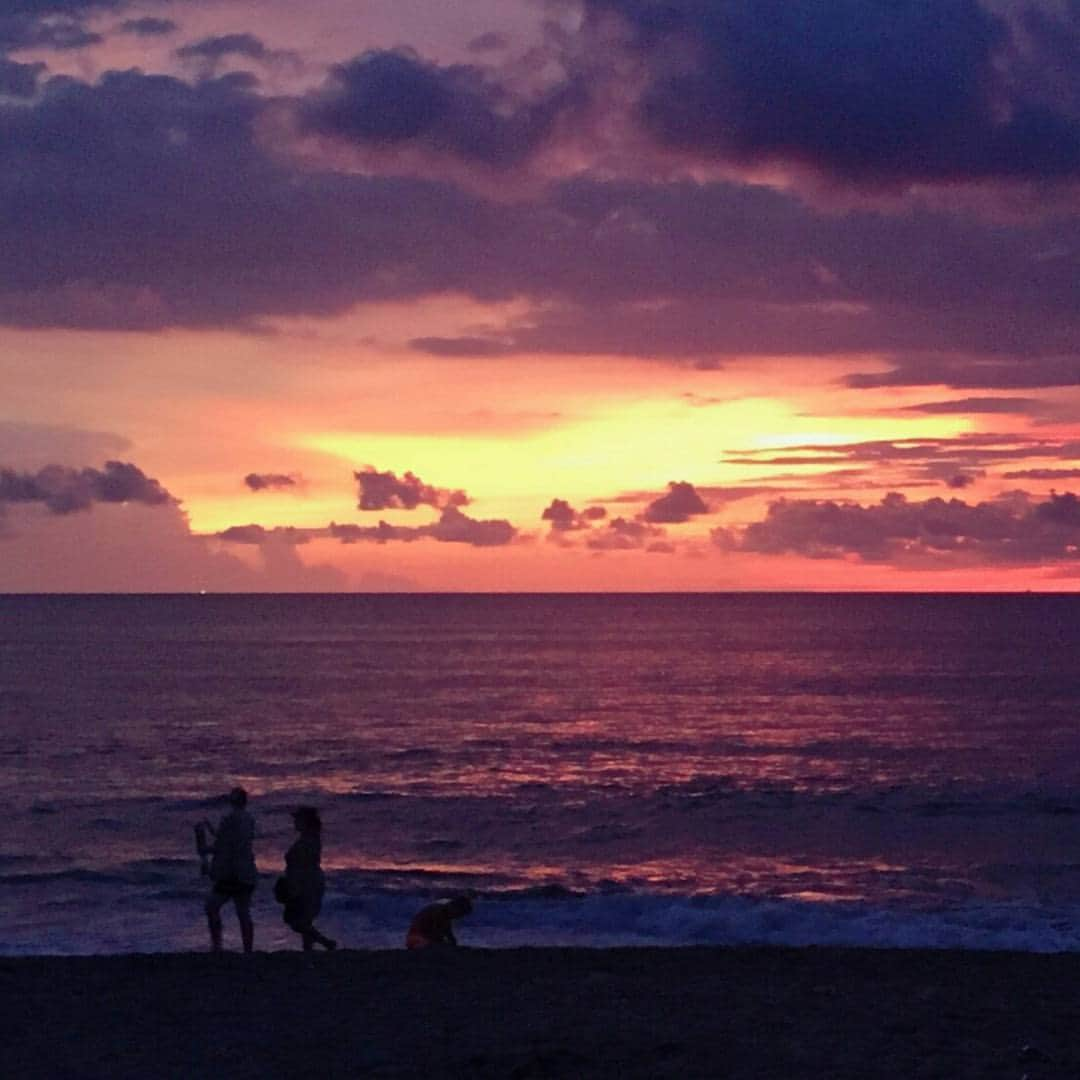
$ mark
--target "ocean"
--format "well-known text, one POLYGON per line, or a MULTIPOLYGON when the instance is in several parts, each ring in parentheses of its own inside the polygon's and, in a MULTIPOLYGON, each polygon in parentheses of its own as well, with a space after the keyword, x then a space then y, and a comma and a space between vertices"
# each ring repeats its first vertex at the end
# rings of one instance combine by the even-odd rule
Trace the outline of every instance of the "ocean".
MULTIPOLYGON (((0 954, 76 954, 204 949, 208 945, 192 826, 225 813, 224 792, 239 783, 250 791, 262 880, 254 902, 257 948, 296 948, 270 889, 292 837, 290 808, 312 802, 322 811, 328 891, 319 926, 350 948, 400 947, 410 915, 429 900, 469 890, 475 911, 459 928, 462 943, 491 947, 540 945, 827 944, 1062 951, 1080 947, 1080 599, 1064 595, 623 595, 0 596, 0 954)), ((235 918, 225 910, 226 946, 239 947, 235 918)))

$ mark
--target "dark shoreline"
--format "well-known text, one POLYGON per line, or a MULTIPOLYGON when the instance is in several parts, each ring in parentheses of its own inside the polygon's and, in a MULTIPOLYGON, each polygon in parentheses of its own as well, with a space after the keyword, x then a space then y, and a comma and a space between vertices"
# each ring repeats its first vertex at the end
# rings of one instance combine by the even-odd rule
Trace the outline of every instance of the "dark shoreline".
POLYGON ((0 1070, 7 1078, 302 1077, 728 1077, 749 1080, 905 1078, 1044 1080, 1080 1076, 1080 955, 951 951, 694 947, 690 948, 463 950, 427 955, 394 950, 240 955, 177 954, 0 958, 0 1070))

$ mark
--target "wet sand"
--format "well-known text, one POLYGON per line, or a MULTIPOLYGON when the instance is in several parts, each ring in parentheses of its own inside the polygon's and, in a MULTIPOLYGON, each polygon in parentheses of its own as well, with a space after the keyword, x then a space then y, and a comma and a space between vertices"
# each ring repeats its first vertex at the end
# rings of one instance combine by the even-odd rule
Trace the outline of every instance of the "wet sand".
POLYGON ((729 1077, 750 1080, 905 1078, 1044 1080, 1080 1077, 1080 956, 851 949, 691 948, 683 949, 448 951, 442 955, 342 950, 333 954, 174 954, 76 958, 0 959, 0 1072, 7 1077, 153 1078, 160 1077, 641 1077, 729 1077))

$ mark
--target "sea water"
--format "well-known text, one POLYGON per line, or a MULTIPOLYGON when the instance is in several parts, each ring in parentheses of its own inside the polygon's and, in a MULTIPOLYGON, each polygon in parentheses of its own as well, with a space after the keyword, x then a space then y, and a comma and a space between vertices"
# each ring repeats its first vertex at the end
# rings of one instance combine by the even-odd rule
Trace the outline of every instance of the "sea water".
MULTIPOLYGON (((482 946, 773 943, 1071 950, 1080 948, 1080 599, 1050 595, 441 595, 0 597, 0 953, 92 953, 206 948, 194 823, 225 813, 223 794, 236 783, 248 788, 259 831, 256 853, 263 879, 253 902, 259 948, 295 947, 270 888, 293 836, 289 809, 310 802, 322 811, 328 889, 320 926, 349 947, 399 947, 411 913, 430 900, 468 890, 476 902, 459 938, 482 946)), ((226 943, 237 946, 236 922, 226 910, 226 943)))

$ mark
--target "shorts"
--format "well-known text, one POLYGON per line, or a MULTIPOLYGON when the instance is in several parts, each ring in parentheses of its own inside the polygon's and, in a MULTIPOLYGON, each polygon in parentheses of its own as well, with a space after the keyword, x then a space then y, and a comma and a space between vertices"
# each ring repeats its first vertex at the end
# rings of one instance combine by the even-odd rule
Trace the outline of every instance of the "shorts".
POLYGON ((215 882, 213 886, 213 893, 231 899, 241 899, 248 898, 254 893, 255 884, 243 882, 235 878, 226 878, 215 882))

